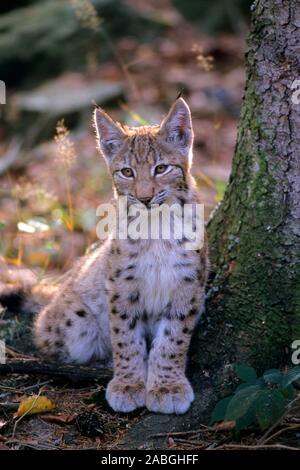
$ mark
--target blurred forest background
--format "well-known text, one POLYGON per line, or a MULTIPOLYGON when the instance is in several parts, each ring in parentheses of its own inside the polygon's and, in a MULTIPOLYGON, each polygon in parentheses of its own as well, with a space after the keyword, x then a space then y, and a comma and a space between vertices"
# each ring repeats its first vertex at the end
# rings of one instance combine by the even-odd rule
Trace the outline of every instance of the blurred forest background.
POLYGON ((96 209, 98 204, 111 198, 111 183, 104 164, 96 149, 94 133, 91 121, 94 101, 121 122, 133 125, 159 122, 180 92, 190 105, 193 114, 195 137, 194 174, 200 189, 207 216, 222 198, 230 172, 245 78, 244 63, 245 40, 250 14, 250 1, 246 0, 58 0, 12 0, 0 3, 0 79, 5 82, 7 89, 6 104, 0 106, 0 262, 39 268, 40 272, 65 271, 72 265, 74 258, 83 254, 88 246, 95 241, 96 209))

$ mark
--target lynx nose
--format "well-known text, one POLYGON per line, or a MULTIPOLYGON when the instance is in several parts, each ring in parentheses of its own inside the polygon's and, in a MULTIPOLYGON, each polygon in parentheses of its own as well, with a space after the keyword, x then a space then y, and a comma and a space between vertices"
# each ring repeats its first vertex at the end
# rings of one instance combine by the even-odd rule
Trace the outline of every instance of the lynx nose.
POLYGON ((149 206, 152 199, 152 197, 147 197, 149 198, 141 198, 139 199, 141 203, 142 202, 147 208, 149 206))

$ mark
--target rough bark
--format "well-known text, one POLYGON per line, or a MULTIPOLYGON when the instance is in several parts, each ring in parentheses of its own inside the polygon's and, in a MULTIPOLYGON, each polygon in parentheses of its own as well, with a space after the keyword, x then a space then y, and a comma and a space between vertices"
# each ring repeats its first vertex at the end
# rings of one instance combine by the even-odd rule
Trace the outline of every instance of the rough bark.
POLYGON ((292 339, 300 339, 300 105, 292 102, 292 83, 300 77, 300 4, 298 0, 259 0, 254 3, 246 57, 247 81, 231 177, 222 203, 215 212, 208 226, 212 270, 205 316, 195 336, 192 348, 190 373, 196 392, 196 399, 189 413, 183 417, 159 416, 147 416, 128 435, 124 443, 125 447, 164 447, 164 441, 154 441, 146 437, 154 432, 180 430, 195 427, 206 420, 217 397, 226 390, 226 384, 230 384, 230 366, 236 362, 255 366, 258 370, 290 363, 292 339))
POLYGON ((267 0, 254 3, 253 19, 248 41, 246 90, 231 177, 224 199, 209 225, 210 244, 214 275, 213 284, 209 293, 208 312, 210 319, 208 342, 213 342, 217 353, 224 352, 230 361, 245 362, 260 369, 290 363, 292 339, 300 339, 300 116, 300 104, 293 103, 293 82, 300 77, 300 3, 296 0, 267 0))

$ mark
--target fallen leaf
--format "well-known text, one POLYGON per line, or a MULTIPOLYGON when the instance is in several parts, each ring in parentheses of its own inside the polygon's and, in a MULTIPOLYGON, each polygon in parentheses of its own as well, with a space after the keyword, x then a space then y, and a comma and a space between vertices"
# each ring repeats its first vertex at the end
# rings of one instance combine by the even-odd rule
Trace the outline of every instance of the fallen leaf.
POLYGON ((213 427, 216 430, 221 431, 225 431, 234 429, 236 425, 236 422, 234 421, 224 421, 217 424, 213 427))
POLYGON ((5 436, 0 435, 0 442, 5 442, 7 439, 5 436))
POLYGON ((43 413, 51 410, 55 408, 54 403, 45 396, 41 396, 33 395, 34 396, 27 397, 21 401, 18 409, 15 416, 20 417, 26 414, 30 415, 34 414, 43 413))
POLYGON ((43 421, 57 424, 64 425, 72 424, 74 421, 76 417, 76 415, 46 415, 48 416, 43 416, 42 419, 43 421))

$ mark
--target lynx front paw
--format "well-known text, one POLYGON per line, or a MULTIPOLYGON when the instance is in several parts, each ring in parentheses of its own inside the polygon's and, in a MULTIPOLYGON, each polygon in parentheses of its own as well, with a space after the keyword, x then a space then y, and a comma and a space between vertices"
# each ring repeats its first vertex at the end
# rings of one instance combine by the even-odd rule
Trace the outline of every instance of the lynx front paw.
POLYGON ((171 413, 180 414, 185 413, 189 408, 191 403, 194 399, 194 394, 191 386, 187 381, 171 384, 167 384, 156 385, 147 390, 146 405, 149 411, 160 413, 173 414, 171 413))
POLYGON ((106 398, 109 404, 114 411, 125 412, 131 412, 137 408, 145 406, 146 393, 145 386, 143 382, 130 383, 123 383, 118 380, 112 379, 108 385, 106 392, 106 398))

